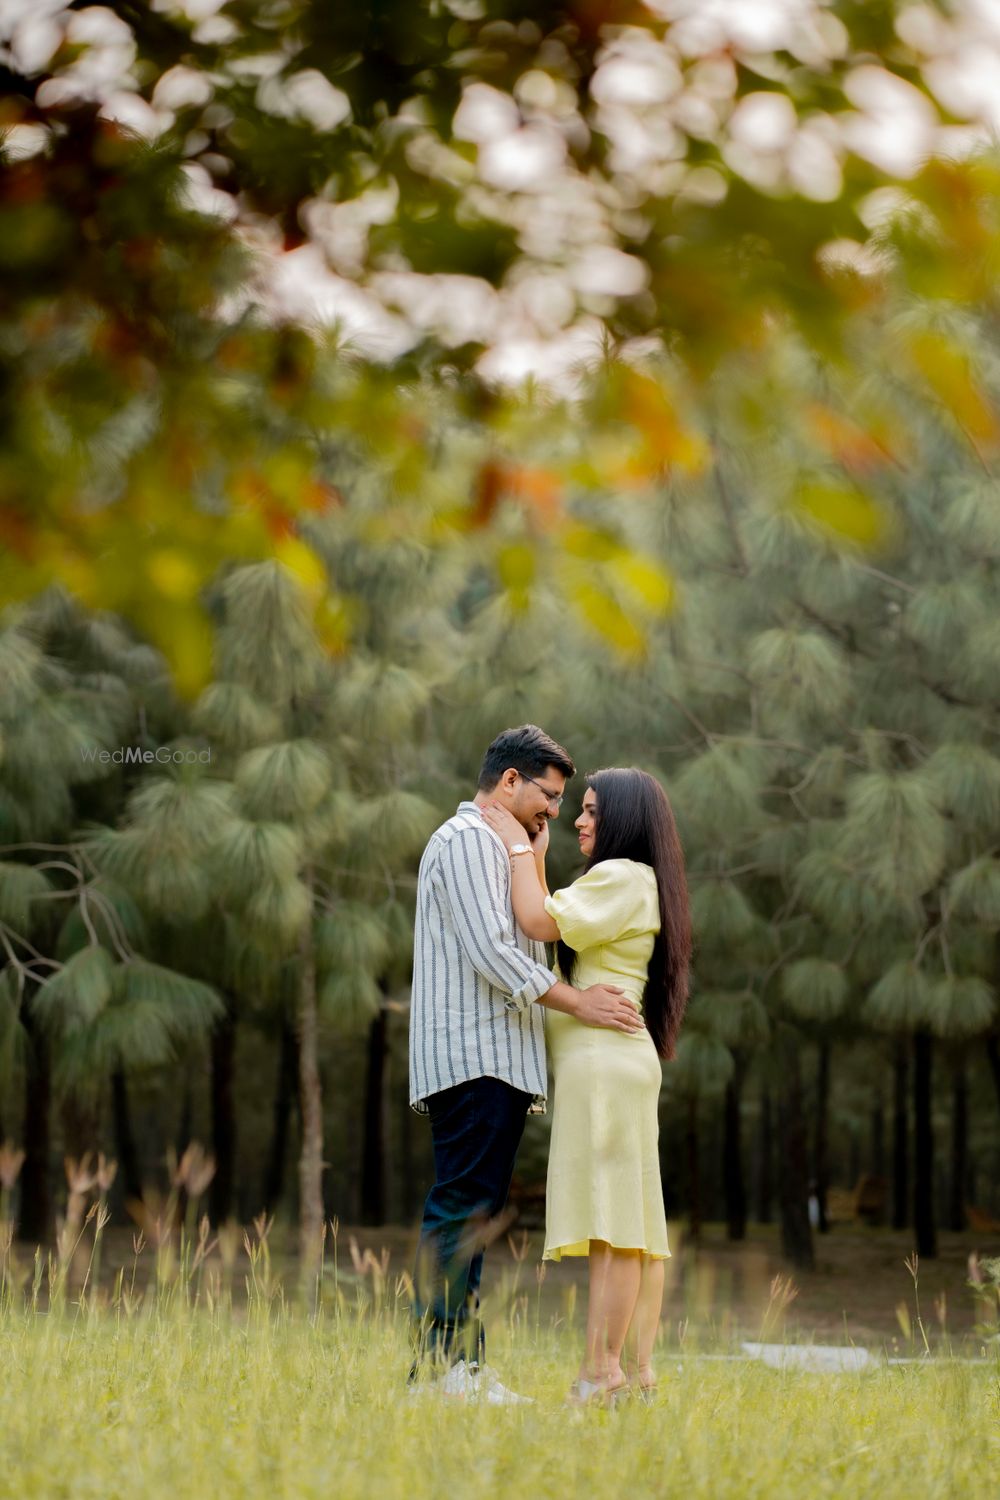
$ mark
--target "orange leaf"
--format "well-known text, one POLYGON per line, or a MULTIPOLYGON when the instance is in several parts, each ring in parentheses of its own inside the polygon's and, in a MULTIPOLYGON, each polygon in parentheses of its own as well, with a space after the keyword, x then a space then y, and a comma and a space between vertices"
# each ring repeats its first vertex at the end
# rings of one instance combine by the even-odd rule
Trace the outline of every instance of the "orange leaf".
POLYGON ((885 465, 892 456, 872 434, 828 406, 811 402, 805 409, 805 418, 815 440, 839 462, 848 468, 867 472, 885 465))

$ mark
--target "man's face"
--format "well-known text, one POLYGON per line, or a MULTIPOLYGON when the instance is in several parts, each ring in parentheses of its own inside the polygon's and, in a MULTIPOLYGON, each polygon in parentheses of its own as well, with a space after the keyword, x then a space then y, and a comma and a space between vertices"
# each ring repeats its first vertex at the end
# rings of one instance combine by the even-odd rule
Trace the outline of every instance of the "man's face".
POLYGON ((558 818, 560 806, 552 799, 561 798, 565 789, 566 777, 551 765, 543 773, 532 779, 521 773, 514 773, 516 778, 510 788, 510 810, 529 834, 533 836, 542 830, 550 819, 558 818))

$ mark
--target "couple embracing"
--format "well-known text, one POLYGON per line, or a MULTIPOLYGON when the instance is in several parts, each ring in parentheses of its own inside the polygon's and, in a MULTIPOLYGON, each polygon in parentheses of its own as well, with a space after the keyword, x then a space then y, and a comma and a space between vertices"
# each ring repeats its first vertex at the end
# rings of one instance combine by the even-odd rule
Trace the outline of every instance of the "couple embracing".
POLYGON ((546 1111, 546 1045, 556 1086, 547 1183, 544 1259, 589 1256, 589 1296, 585 1350, 570 1402, 611 1404, 630 1386, 648 1397, 654 1383, 652 1352, 660 1317, 668 1242, 657 1145, 661 1058, 672 1058, 687 996, 691 935, 682 853, 668 799, 656 780, 639 769, 609 769, 588 775, 576 824, 586 870, 572 885, 550 894, 544 873, 550 821, 558 815, 574 765, 568 753, 537 726, 527 725, 500 733, 485 753, 476 794, 430 837, 419 870, 410 1033, 410 1104, 430 1118, 435 1178, 424 1207, 416 1277, 417 1353, 410 1379, 424 1378, 442 1395, 511 1405, 528 1399, 509 1390, 486 1364, 478 1295, 488 1227, 503 1211, 527 1114, 546 1111), (546 943, 555 947, 558 973, 547 965, 546 943))

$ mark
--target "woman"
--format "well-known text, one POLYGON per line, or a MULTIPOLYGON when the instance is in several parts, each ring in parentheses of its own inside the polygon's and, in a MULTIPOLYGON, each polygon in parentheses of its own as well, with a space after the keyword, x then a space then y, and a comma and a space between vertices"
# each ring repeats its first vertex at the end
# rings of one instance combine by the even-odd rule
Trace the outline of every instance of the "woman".
MULTIPOLYGON (((691 935, 683 857, 670 805, 659 783, 643 770, 615 768, 589 774, 577 830, 587 869, 573 885, 550 895, 545 880, 546 827, 534 840, 533 855, 511 855, 512 899, 517 922, 529 938, 557 943, 561 977, 581 988, 598 982, 619 985, 643 1014, 647 1027, 633 1034, 589 1027, 560 1012, 546 1012, 546 1034, 556 1084, 548 1176, 544 1259, 589 1255, 589 1298, 585 1354, 569 1398, 575 1403, 612 1403, 625 1386, 635 1386, 647 1399, 655 1384, 651 1356, 662 1307, 665 1258, 670 1255, 658 1157, 658 1095, 662 1077, 660 1058, 672 1059, 687 998, 691 935)), ((509 848, 524 841, 524 829, 503 807, 491 803, 482 815, 509 848)))

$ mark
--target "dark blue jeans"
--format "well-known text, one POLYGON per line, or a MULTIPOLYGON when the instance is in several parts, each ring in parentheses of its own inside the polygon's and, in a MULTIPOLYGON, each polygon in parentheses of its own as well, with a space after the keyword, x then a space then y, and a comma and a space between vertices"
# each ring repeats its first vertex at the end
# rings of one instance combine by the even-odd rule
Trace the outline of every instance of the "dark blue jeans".
POLYGON ((424 1356, 452 1363, 462 1358, 482 1362, 485 1357, 485 1336, 479 1318, 479 1291, 485 1246, 482 1231, 487 1221, 500 1213, 505 1206, 531 1095, 499 1079, 484 1076, 453 1086, 428 1098, 436 1180, 425 1201, 415 1276, 416 1356, 410 1378, 424 1356))

